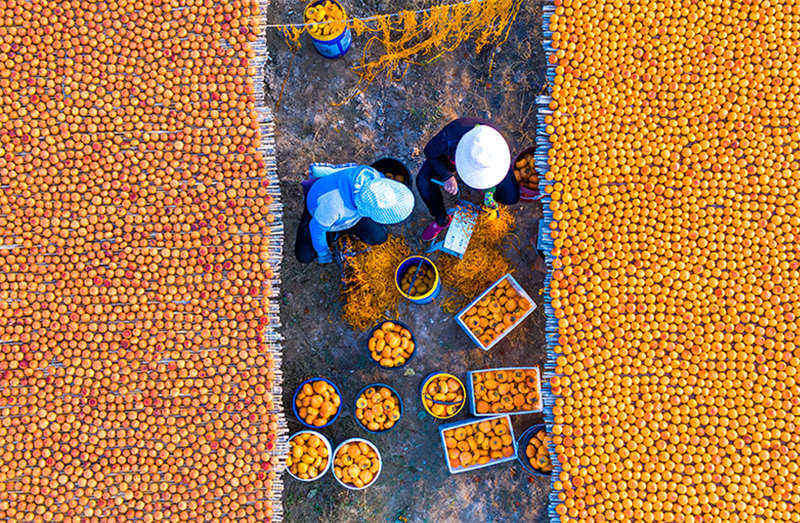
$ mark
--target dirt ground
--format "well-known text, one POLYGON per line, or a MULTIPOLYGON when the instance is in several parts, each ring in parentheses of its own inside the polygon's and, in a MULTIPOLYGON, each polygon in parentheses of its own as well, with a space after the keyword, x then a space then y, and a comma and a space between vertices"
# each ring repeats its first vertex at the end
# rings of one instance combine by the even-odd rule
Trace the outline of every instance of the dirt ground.
MULTIPOLYGON (((293 257, 294 241, 302 203, 299 185, 311 161, 338 163, 353 161, 367 163, 385 155, 402 159, 414 173, 421 163, 421 149, 427 138, 456 116, 483 116, 498 123, 517 151, 531 143, 535 124, 534 99, 542 87, 544 66, 540 40, 541 12, 537 4, 524 5, 506 44, 476 56, 470 44, 428 66, 411 67, 402 84, 377 83, 347 105, 332 106, 355 81, 348 68, 358 56, 358 39, 345 59, 329 62, 316 54, 308 41, 294 58, 277 33, 271 36, 266 88, 275 106, 277 156, 285 213, 285 255, 282 271, 282 317, 284 337, 284 402, 291 433, 303 428, 291 414, 291 395, 300 382, 312 376, 328 376, 342 389, 344 408, 341 416, 331 427, 321 430, 335 445, 355 435, 372 440, 382 453, 384 468, 375 486, 354 493, 339 486, 330 473, 315 483, 301 483, 286 475, 284 501, 286 521, 544 521, 550 479, 529 477, 516 461, 456 475, 448 474, 438 432, 439 422, 423 412, 418 393, 421 380, 431 371, 442 370, 464 377, 466 370, 524 364, 542 364, 545 358, 540 272, 533 270, 538 258, 533 244, 542 207, 538 202, 516 206, 518 228, 507 252, 515 267, 515 276, 538 304, 537 310, 505 340, 486 353, 473 345, 451 317, 440 311, 441 299, 427 305, 401 304, 400 318, 411 326, 418 340, 417 354, 405 369, 393 371, 377 368, 361 345, 363 334, 352 330, 341 320, 340 265, 299 265, 293 257), (352 415, 354 397, 364 384, 385 382, 399 390, 406 410, 396 428, 376 436, 361 429, 352 415)), ((391 232, 404 235, 414 249, 424 249, 417 237, 427 221, 427 212, 419 201, 414 216, 391 232)), ((349 7, 354 15, 396 11, 398 6, 363 1, 349 7)), ((299 18, 283 0, 270 6, 271 19, 284 21, 299 18)), ((537 414, 513 417, 516 435, 543 418, 537 414)), ((466 409, 451 421, 469 418, 466 409)))

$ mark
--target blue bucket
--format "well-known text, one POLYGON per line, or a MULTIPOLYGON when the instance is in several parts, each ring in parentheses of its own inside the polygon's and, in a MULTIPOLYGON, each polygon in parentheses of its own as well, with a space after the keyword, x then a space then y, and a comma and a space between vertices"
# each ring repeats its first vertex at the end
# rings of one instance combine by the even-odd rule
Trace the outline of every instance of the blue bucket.
POLYGON ((546 424, 535 424, 524 431, 519 438, 517 443, 519 450, 517 458, 521 466, 528 474, 533 476, 548 477, 552 474, 539 471, 532 467, 526 453, 527 445, 531 438, 539 432, 546 430, 546 424))
POLYGON ((345 55, 350 48, 352 43, 352 35, 349 28, 345 28, 343 32, 338 36, 331 40, 320 40, 314 37, 310 37, 315 48, 319 54, 328 59, 336 59, 345 55))
POLYGON ((375 434, 389 431, 396 427, 402 417, 404 407, 403 404, 402 398, 398 392, 392 387, 387 384, 381 383, 373 383, 362 388, 357 394, 353 404, 353 411, 354 417, 359 425, 368 432, 375 434), (399 406, 400 416, 393 426, 387 429, 375 431, 368 429, 356 415, 357 405, 358 400, 367 389, 373 387, 377 388, 380 387, 386 387, 393 393, 398 400, 399 406))
POLYGON ((397 289, 403 297, 414 303, 423 304, 433 301, 439 294, 441 290, 441 279, 436 266, 429 258, 422 256, 411 256, 402 261, 395 272, 395 284, 397 289), (422 296, 412 296, 404 292, 401 287, 400 282, 402 277, 407 271, 415 269, 422 264, 426 264, 433 268, 434 274, 434 284, 432 288, 422 296))
MULTIPOLYGON (((349 27, 346 24, 341 33, 321 38, 314 37, 309 31, 309 36, 317 52, 324 57, 330 59, 336 59, 345 55, 350 48, 352 43, 352 34, 349 27)), ((325 0, 317 0, 310 3, 305 9, 325 3, 325 0)), ((329 0, 339 6, 346 17, 346 13, 342 5, 334 0, 329 0)))
POLYGON ((310 378, 302 382, 296 389, 292 398, 292 409, 295 417, 303 426, 313 429, 319 429, 327 427, 334 423, 338 418, 342 410, 343 402, 341 392, 334 382, 324 377, 316 377, 314 378, 310 378), (300 417, 296 404, 296 400, 299 393, 304 385, 316 381, 322 381, 326 382, 332 386, 340 398, 340 403, 336 413, 326 424, 319 426, 312 425, 308 423, 300 417))

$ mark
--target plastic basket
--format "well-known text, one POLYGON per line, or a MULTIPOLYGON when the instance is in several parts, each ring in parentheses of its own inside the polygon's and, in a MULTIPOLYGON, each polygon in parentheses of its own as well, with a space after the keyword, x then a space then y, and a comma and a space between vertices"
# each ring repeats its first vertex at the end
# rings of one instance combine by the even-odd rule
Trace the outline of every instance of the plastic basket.
POLYGON ((384 320, 372 327, 372 328, 367 335, 364 342, 364 347, 370 357, 368 358, 381 368, 392 370, 404 368, 413 358, 417 351, 417 341, 415 337, 414 332, 408 325, 403 322, 396 320, 384 320), (411 334, 411 340, 414 345, 414 348, 406 361, 401 365, 393 367, 384 366, 373 359, 369 350, 368 344, 375 331, 386 323, 394 323, 408 330, 411 334))
POLYGON ((387 384, 383 383, 373 383, 362 388, 356 396, 353 405, 353 415, 359 425, 366 431, 373 434, 378 434, 390 431, 397 426, 402 418, 404 407, 402 398, 398 392, 394 388, 387 384), (355 414, 357 409, 356 403, 361 396, 367 389, 374 387, 386 387, 393 393, 398 400, 399 406, 400 416, 390 428, 382 430, 374 431, 367 428, 355 414))
POLYGON ((301 434, 312 434, 320 438, 324 442, 328 452, 328 461, 326 467, 319 475, 312 479, 302 479, 295 475, 286 467, 287 473, 293 478, 302 482, 313 482, 323 477, 331 468, 333 460, 333 456, 332 447, 329 440, 325 436, 318 432, 313 430, 302 430, 293 434, 289 437, 288 442, 291 442, 292 439, 301 434))
MULTIPOLYGON (((396 288, 401 295, 413 303, 422 304, 428 303, 435 299, 439 294, 441 290, 441 281, 437 267, 430 259, 424 256, 414 255, 408 257, 400 263, 395 272, 395 284, 396 288), (403 275, 410 270, 414 270, 415 268, 425 264, 429 265, 433 270, 434 274, 434 283, 431 289, 423 295, 419 296, 413 296, 408 294, 403 291, 400 285, 400 281, 403 275)), ((414 281, 418 277, 415 274, 414 281)))
POLYGON ((372 163, 371 167, 385 175, 389 173, 400 176, 404 184, 410 188, 412 187, 410 172, 403 162, 394 158, 388 157, 384 157, 372 163))
MULTIPOLYGON (((540 199, 541 197, 538 189, 533 189, 523 186, 519 180, 517 180, 520 185, 520 199, 528 201, 534 201, 540 199)), ((533 156, 536 151, 536 147, 530 146, 519 152, 515 157, 512 164, 512 172, 517 161, 524 157, 533 156)))
POLYGON ((458 324, 475 344, 484 350, 489 350, 505 337, 515 328, 525 320, 536 308, 536 304, 533 300, 514 278, 511 274, 506 274, 497 280, 477 297, 455 315, 455 319, 458 324), (501 334, 488 345, 484 346, 463 321, 461 318, 465 313, 468 310, 496 287, 503 279, 507 279, 520 296, 530 303, 531 307, 501 334))
MULTIPOLYGON (((352 43, 352 34, 350 28, 345 24, 344 28, 337 34, 324 37, 316 37, 309 34, 312 43, 319 54, 328 59, 335 59, 344 56, 350 48, 352 43)), ((345 19, 347 18, 346 12, 343 6, 337 0, 331 0, 342 9, 345 19)), ((325 0, 316 0, 309 3, 308 7, 322 4, 325 0)), ((304 19, 304 24, 309 22, 304 19)))
POLYGON ((467 400, 466 389, 463 381, 456 376, 452 374, 444 372, 437 372, 439 371, 428 374, 422 381, 419 389, 420 399, 424 410, 432 417, 443 420, 453 418, 461 412, 467 400), (437 416, 430 411, 424 400, 424 391, 426 386, 431 379, 436 376, 441 376, 439 375, 454 379, 461 385, 464 396, 464 401, 462 401, 458 410, 453 414, 449 416, 437 416))
POLYGON ((372 481, 362 487, 354 487, 346 484, 338 478, 334 471, 332 474, 337 483, 347 489, 352 490, 362 490, 367 488, 375 483, 379 477, 382 471, 382 457, 376 445, 368 440, 362 438, 354 437, 344 441, 337 446, 332 455, 333 457, 331 461, 333 462, 337 453, 345 444, 353 442, 364 442, 374 449, 378 458, 379 464, 379 468, 372 481))
POLYGON ((509 415, 504 415, 487 418, 473 419, 446 424, 439 427, 439 431, 446 465, 451 474, 455 474, 479 469, 518 459, 518 446, 517 441, 514 435, 513 426, 509 415), (507 422, 512 441, 514 452, 512 456, 494 459, 484 464, 475 465, 471 467, 457 469, 453 469, 450 465, 449 455, 448 457, 444 432, 450 429, 468 425, 477 424, 495 419, 502 419, 505 418, 507 422))
POLYGON ((530 465, 526 452, 527 445, 531 438, 538 433, 546 430, 545 424, 536 424, 529 427, 522 433, 517 441, 517 445, 518 449, 522 449, 518 454, 518 460, 524 470, 530 475, 542 477, 550 477, 551 473, 542 472, 535 469, 530 465))
POLYGON ((292 398, 292 408, 295 418, 303 425, 311 429, 321 429, 329 426, 337 420, 342 410, 342 394, 338 387, 329 379, 321 377, 316 377, 305 380, 297 387, 292 398), (316 426, 306 423, 299 415, 296 404, 296 400, 299 392, 305 384, 320 380, 325 381, 333 387, 340 399, 340 404, 334 416, 324 425, 320 426, 316 426))
POLYGON ((467 391, 470 403, 470 411, 472 415, 480 417, 489 417, 504 414, 513 415, 542 412, 543 408, 542 388, 541 379, 541 372, 538 366, 530 366, 528 367, 509 367, 491 368, 469 371, 467 373, 467 377, 466 381, 467 391), (518 411, 485 413, 478 413, 476 407, 476 402, 474 393, 473 376, 480 373, 492 371, 499 371, 506 370, 510 371, 517 370, 534 370, 536 375, 536 383, 538 398, 537 404, 535 409, 518 411))

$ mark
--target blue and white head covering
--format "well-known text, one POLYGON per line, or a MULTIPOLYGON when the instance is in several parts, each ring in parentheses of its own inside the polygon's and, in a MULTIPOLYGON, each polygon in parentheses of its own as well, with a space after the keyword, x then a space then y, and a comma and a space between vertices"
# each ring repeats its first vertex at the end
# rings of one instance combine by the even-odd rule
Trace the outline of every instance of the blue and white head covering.
POLYGON ((392 224, 402 222, 411 214, 414 206, 414 196, 410 189, 404 184, 381 176, 381 177, 367 181, 355 194, 355 203, 358 210, 361 214, 381 224, 392 224))

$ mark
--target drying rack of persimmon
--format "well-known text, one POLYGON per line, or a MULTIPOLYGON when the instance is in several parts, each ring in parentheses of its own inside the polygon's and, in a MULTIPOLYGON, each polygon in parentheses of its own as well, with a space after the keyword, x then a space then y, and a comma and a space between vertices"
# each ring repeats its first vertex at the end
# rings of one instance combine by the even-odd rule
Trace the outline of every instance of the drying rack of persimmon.
POLYGON ((640 521, 745 520, 797 521, 800 513, 800 480, 797 461, 800 450, 798 318, 800 314, 800 248, 798 206, 800 129, 796 47, 800 30, 800 7, 790 2, 582 2, 562 0, 544 8, 543 18, 549 94, 538 99, 538 140, 542 153, 534 160, 547 171, 541 182, 545 218, 539 244, 552 271, 545 280, 548 356, 545 371, 545 415, 554 465, 549 513, 553 521, 616 520, 640 521))
POLYGON ((254 521, 280 521, 285 426, 280 409, 280 344, 276 301, 282 232, 279 192, 274 170, 272 123, 257 76, 266 54, 260 7, 251 1, 205 2, 99 2, 4 1, 0 12, 0 388, 0 520, 174 520, 179 518, 254 521))

